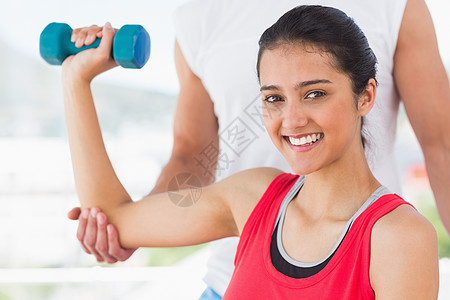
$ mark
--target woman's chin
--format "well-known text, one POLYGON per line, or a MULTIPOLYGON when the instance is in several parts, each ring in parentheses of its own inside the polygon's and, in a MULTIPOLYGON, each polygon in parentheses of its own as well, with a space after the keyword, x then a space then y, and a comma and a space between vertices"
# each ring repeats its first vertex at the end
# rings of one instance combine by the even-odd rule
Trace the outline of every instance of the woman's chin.
POLYGON ((298 175, 307 175, 312 173, 316 171, 317 169, 317 167, 315 167, 309 164, 300 164, 297 162, 298 163, 289 164, 293 172, 298 175))

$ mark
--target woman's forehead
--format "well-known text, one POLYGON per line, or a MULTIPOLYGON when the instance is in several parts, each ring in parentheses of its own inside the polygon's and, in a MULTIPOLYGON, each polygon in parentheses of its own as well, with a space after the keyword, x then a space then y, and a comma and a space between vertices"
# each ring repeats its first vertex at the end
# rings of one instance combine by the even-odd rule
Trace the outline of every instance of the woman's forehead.
POLYGON ((336 62, 333 55, 318 48, 302 45, 303 44, 298 45, 286 44, 270 49, 265 50, 261 57, 260 66, 260 81, 271 80, 275 80, 279 77, 289 77, 293 76, 298 77, 304 77, 305 80, 310 80, 311 78, 326 77, 331 77, 342 76, 342 72, 336 68, 336 62))
POLYGON ((336 63, 336 59, 331 53, 327 51, 322 47, 310 44, 306 44, 302 42, 294 42, 288 43, 279 44, 275 47, 270 48, 265 50, 262 54, 261 59, 262 64, 264 57, 269 57, 272 59, 282 59, 295 60, 299 59, 308 61, 314 61, 322 63, 329 64, 334 66, 336 63))

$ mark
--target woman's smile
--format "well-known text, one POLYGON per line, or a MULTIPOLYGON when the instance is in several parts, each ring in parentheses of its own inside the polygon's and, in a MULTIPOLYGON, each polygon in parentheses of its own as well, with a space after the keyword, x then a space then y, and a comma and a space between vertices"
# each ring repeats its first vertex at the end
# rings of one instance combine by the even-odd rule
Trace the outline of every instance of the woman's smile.
POLYGON ((283 136, 285 140, 291 148, 293 151, 300 152, 308 151, 318 146, 324 136, 323 133, 314 133, 310 134, 294 135, 289 135, 283 136))

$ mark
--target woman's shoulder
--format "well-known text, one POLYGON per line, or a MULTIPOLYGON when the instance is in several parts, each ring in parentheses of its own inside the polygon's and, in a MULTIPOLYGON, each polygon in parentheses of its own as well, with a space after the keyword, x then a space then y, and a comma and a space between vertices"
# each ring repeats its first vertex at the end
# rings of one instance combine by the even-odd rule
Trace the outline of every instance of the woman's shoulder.
POLYGON ((278 169, 270 167, 261 167, 257 168, 247 169, 236 173, 232 175, 225 179, 223 180, 246 180, 251 179, 263 182, 265 182, 269 181, 269 183, 273 180, 278 176, 284 173, 284 172, 278 169))
POLYGON ((429 295, 434 293, 438 283, 438 259, 437 236, 433 225, 414 208, 408 204, 399 206, 379 219, 375 224, 372 230, 371 240, 370 277, 371 283, 376 293, 395 298, 402 298, 414 295, 418 299, 428 299, 429 295), (421 294, 426 298, 420 298, 421 294))
POLYGON ((232 211, 236 222, 241 231, 249 216, 268 188, 277 177, 282 176, 283 172, 280 170, 273 168, 263 167, 261 168, 250 169, 236 173, 224 179, 218 183, 222 192, 222 197, 227 200, 228 204, 232 211))
POLYGON ((418 239, 422 240, 426 239, 430 240, 436 237, 436 233, 432 224, 412 206, 407 204, 403 204, 394 209, 379 219, 375 224, 372 230, 372 243, 384 242, 397 243, 403 243, 409 240, 414 241, 418 239))

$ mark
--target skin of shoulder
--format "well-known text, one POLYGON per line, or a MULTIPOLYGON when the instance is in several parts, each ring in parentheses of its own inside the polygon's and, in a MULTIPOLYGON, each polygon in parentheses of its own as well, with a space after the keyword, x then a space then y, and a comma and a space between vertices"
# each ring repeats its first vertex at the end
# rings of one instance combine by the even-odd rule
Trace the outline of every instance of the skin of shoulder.
POLYGON ((437 235, 433 226, 422 215, 409 205, 401 205, 378 220, 373 227, 371 239, 370 280, 377 299, 437 299, 439 284, 437 235))
POLYGON ((279 175, 283 173, 283 171, 274 168, 262 167, 242 171, 224 179, 216 184, 224 193, 223 198, 227 201, 233 215, 239 234, 241 233, 243 228, 251 213, 263 195, 272 181, 279 175))

